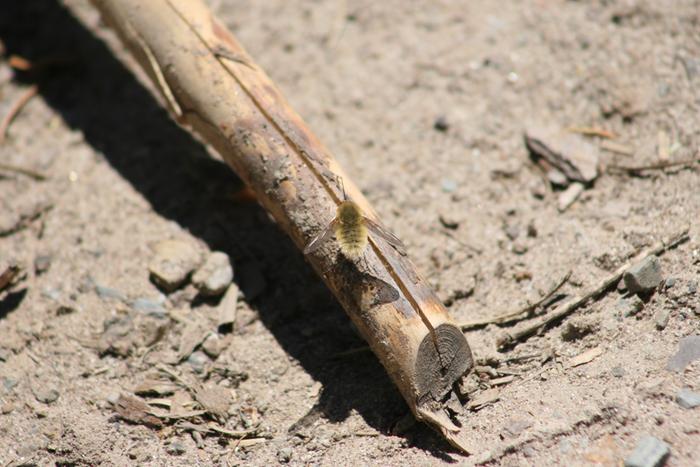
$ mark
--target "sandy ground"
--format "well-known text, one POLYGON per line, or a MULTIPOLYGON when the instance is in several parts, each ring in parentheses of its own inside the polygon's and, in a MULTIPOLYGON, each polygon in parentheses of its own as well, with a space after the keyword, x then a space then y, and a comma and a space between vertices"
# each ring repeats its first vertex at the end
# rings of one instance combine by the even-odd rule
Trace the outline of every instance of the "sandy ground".
POLYGON ((699 173, 684 167, 637 176, 602 174, 567 211, 557 211, 558 192, 547 192, 523 145, 523 128, 536 119, 560 128, 594 126, 613 132, 632 155, 601 151, 603 165, 646 165, 658 162, 659 131, 668 135, 671 161, 693 157, 700 144, 700 2, 695 0, 651 1, 476 0, 470 1, 211 1, 213 8, 270 75, 371 200, 458 321, 492 317, 536 299, 570 270, 574 272, 561 293, 575 295, 611 272, 637 250, 690 224, 690 240, 660 257, 665 285, 646 299, 636 316, 624 315, 624 295, 614 289, 562 322, 508 351, 496 352, 495 341, 504 329, 491 325, 466 333, 479 364, 495 367, 474 380, 483 395, 494 379, 514 374, 512 381, 499 385, 499 400, 460 418, 477 450, 470 458, 459 455, 426 426, 411 423, 401 396, 302 257, 257 205, 234 200, 242 184, 208 154, 208 149, 173 122, 134 73, 133 63, 87 2, 26 0, 2 6, 0 31, 6 57, 0 63, 0 112, 3 116, 28 87, 38 81, 39 92, 16 118, 0 151, 0 160, 47 174, 44 181, 0 170, 0 227, 23 227, 0 238, 0 258, 22 263, 28 275, 0 300, 0 465, 324 465, 619 465, 644 435, 651 434, 671 446, 667 466, 700 465, 700 409, 683 409, 674 399, 683 386, 700 393, 700 362, 674 372, 665 368, 683 337, 700 334, 699 173), (241 292, 235 329, 218 358, 180 364, 174 363, 190 318, 214 329, 217 300, 199 300, 192 284, 166 296, 148 279, 153 246, 164 239, 182 240, 204 254, 218 249, 230 255, 241 292), (161 364, 189 380, 225 388, 233 400, 224 418, 230 430, 256 427, 260 444, 242 444, 225 436, 206 435, 200 440, 172 424, 156 429, 117 418, 110 402, 157 375, 161 364), (70 62, 39 77, 12 71, 6 58, 15 53, 31 60, 61 56, 70 62), (104 351, 99 342, 118 322, 129 324, 119 351, 104 351), (599 356, 573 368, 570 359, 594 348, 599 356), (133 305, 137 298, 165 314, 133 305), (656 328, 665 312, 669 323, 656 328))

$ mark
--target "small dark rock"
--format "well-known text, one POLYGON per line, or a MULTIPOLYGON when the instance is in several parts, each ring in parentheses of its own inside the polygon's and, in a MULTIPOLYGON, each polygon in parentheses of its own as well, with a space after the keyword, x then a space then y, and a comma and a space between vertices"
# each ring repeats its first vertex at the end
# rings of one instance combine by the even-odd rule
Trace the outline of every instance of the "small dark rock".
POLYGON ((158 286, 167 292, 172 292, 183 284, 188 279, 190 274, 200 263, 200 256, 198 251, 191 245, 185 242, 174 240, 166 240, 158 243, 154 249, 154 255, 149 265, 150 279, 158 286))
POLYGON ((700 394, 692 391, 687 388, 683 388, 677 393, 676 398, 676 402, 682 407, 686 409, 691 409, 700 406, 700 394))
POLYGON ((448 214, 442 213, 440 214, 439 215, 439 220, 440 222, 445 228, 453 230, 457 229, 459 226, 459 221, 450 215, 448 214))
POLYGON ((277 458, 280 463, 289 463, 291 460, 293 455, 293 451, 290 447, 286 447, 281 449, 277 452, 277 458))
POLYGON ((440 116, 435 119, 433 126, 435 130, 442 132, 446 132, 449 128, 449 123, 446 118, 447 117, 441 116, 440 116))
POLYGON ((669 289, 673 287, 676 284, 677 280, 677 279, 673 277, 670 277, 666 279, 664 283, 664 287, 665 289, 669 289))
POLYGON ((567 322, 566 326, 562 332, 561 336, 564 341, 573 341, 598 330, 599 326, 598 322, 592 319, 585 317, 580 317, 567 322))
POLYGON ((538 234, 538 231, 534 223, 534 221, 530 221, 527 226, 527 236, 531 238, 536 238, 538 234))
POLYGON ((658 287, 662 280, 662 275, 660 263, 658 257, 654 256, 650 256, 629 268, 624 274, 623 278, 627 288, 632 293, 641 293, 648 292, 658 287))
POLYGON ((523 242, 519 241, 515 241, 512 246, 512 250, 514 254, 521 255, 526 254, 528 250, 528 246, 523 242))
POLYGON ((633 452, 625 459, 624 463, 625 467, 658 467, 663 465, 670 452, 669 446, 664 442, 652 436, 645 436, 639 440, 633 452))
POLYGON ((50 267, 52 259, 50 255, 40 255, 35 258, 34 263, 34 268, 37 275, 45 273, 50 267))

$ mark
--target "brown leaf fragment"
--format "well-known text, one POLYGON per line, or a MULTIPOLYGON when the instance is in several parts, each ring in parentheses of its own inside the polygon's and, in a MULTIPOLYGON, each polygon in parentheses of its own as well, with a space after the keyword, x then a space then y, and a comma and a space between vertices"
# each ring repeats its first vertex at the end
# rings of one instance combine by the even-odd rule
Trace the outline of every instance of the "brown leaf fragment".
POLYGON ((568 368, 572 368, 578 366, 588 363, 603 354, 604 350, 600 347, 595 347, 584 352, 571 359, 566 365, 568 368))
POLYGON ((148 379, 144 381, 134 389, 134 393, 138 395, 143 395, 160 396, 173 394, 177 390, 177 386, 170 382, 166 381, 148 379))
POLYGON ((217 417, 221 418, 225 416, 231 403, 231 394, 229 390, 220 386, 204 386, 197 389, 194 395, 197 402, 209 413, 217 417))
POLYGON ((187 412, 187 407, 192 405, 193 401, 188 392, 184 390, 179 390, 174 393, 171 399, 170 413, 174 416, 178 416, 179 415, 187 412))
POLYGON ((525 132, 525 143, 534 159, 544 159, 550 164, 564 174, 569 180, 589 184, 597 178, 598 174, 599 152, 597 148, 578 135, 541 125, 533 125, 525 132))
POLYGON ((161 428, 163 425, 162 421, 151 413, 152 411, 151 407, 142 400, 136 397, 125 394, 121 394, 113 406, 116 413, 124 420, 132 423, 144 425, 157 428, 161 428))
POLYGON ((467 409, 472 410, 478 410, 486 406, 494 403, 500 399, 500 391, 495 388, 491 388, 480 393, 474 398, 470 400, 467 404, 467 409))

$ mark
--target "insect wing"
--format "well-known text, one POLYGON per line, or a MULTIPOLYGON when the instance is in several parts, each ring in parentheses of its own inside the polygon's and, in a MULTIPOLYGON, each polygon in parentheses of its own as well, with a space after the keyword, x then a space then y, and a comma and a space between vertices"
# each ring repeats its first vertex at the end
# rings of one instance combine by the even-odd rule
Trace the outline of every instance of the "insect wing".
POLYGON ((333 236, 337 222, 335 217, 324 230, 320 232, 317 236, 312 239, 308 245, 304 248, 304 254, 308 254, 312 253, 317 250, 328 240, 333 236))
POLYGON ((370 232, 375 234, 380 237, 386 241, 391 245, 402 255, 406 255, 406 251, 405 246, 400 239, 399 239, 393 234, 377 223, 369 218, 365 217, 367 227, 370 232))

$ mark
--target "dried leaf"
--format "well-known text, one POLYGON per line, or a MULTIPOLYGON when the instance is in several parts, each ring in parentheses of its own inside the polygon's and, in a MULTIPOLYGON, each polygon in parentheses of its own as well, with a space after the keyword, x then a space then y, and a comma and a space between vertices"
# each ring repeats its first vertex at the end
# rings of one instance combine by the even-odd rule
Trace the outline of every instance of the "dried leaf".
POLYGON ((160 396, 173 394, 178 387, 169 381, 149 380, 145 380, 134 389, 134 393, 138 395, 147 396, 147 395, 160 396))
POLYGON ((226 414, 231 403, 231 394, 229 390, 220 386, 205 386, 197 389, 195 393, 195 398, 207 412, 217 417, 224 417, 226 414))
POLYGON ((467 409, 474 410, 478 410, 499 400, 500 398, 500 391, 495 388, 491 388, 478 394, 477 396, 469 401, 467 405, 467 409))
POLYGON ((163 424, 160 419, 153 415, 152 408, 141 399, 125 394, 121 394, 114 404, 114 409, 121 418, 132 423, 145 425, 157 428, 161 428, 163 424))
POLYGON ((571 359, 566 365, 568 368, 572 368, 578 366, 588 363, 603 354, 604 350, 600 347, 595 347, 584 352, 571 359))

